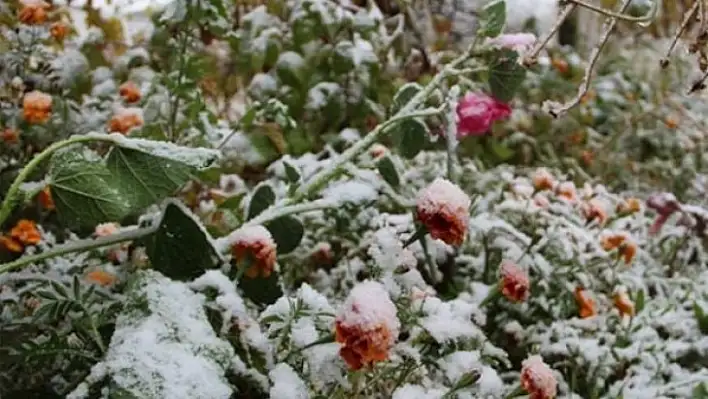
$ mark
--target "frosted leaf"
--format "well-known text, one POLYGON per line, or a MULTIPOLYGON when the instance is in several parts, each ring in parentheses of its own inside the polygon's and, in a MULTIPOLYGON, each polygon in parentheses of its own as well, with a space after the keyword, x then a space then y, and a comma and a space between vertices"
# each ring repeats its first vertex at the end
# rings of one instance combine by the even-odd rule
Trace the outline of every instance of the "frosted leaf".
POLYGON ((103 362, 97 364, 94 368, 104 368, 111 381, 111 391, 128 393, 134 397, 228 399, 233 391, 223 377, 234 355, 231 345, 217 337, 210 325, 203 308, 203 297, 194 293, 183 283, 171 281, 154 271, 142 271, 138 277, 125 305, 124 312, 117 318, 116 329, 103 362))

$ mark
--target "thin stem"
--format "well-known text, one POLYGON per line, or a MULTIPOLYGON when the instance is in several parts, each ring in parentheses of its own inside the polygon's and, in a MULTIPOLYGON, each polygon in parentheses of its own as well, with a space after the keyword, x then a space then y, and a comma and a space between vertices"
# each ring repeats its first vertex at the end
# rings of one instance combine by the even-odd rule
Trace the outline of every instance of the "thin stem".
POLYGON ((321 171, 311 178, 307 183, 300 187, 296 193, 291 197, 283 201, 279 206, 287 206, 301 201, 309 197, 324 187, 333 177, 337 175, 339 169, 352 159, 366 150, 374 143, 396 122, 413 117, 420 117, 434 115, 442 111, 441 109, 429 109, 416 113, 412 112, 422 104, 432 92, 448 75, 453 70, 469 58, 470 50, 461 56, 452 61, 439 73, 419 92, 389 120, 380 124, 370 133, 340 155, 329 168, 321 171))
POLYGON ((0 265, 0 274, 8 272, 36 262, 40 262, 47 259, 64 255, 70 253, 79 252, 83 252, 141 238, 156 232, 158 225, 146 228, 136 229, 108 236, 95 239, 88 239, 75 241, 56 247, 51 250, 37 254, 24 256, 14 261, 0 265))
MULTIPOLYGON (((186 66, 186 53, 189 39, 189 35, 182 31, 182 39, 179 52, 179 64, 175 90, 178 89, 181 84, 186 66)), ((174 98, 171 103, 169 125, 170 140, 174 142, 176 141, 176 120, 181 97, 177 94, 173 94, 174 98)))
POLYGON ((623 13, 624 9, 618 13, 606 9, 600 6, 595 5, 582 0, 565 0, 571 3, 575 4, 612 18, 629 22, 637 23, 639 25, 646 28, 656 15, 660 1, 661 0, 653 0, 651 8, 645 15, 638 17, 634 17, 623 13))
POLYGON ((560 28, 563 23, 577 7, 577 4, 566 4, 560 13, 553 27, 545 35, 542 39, 537 42, 533 49, 523 60, 524 65, 529 66, 536 63, 536 59, 541 50, 546 47, 548 43, 553 36, 560 28))
POLYGON ((694 5, 684 16, 684 18, 679 28, 675 34, 671 43, 666 53, 665 57, 660 60, 660 64, 662 68, 666 68, 669 64, 669 60, 668 58, 674 49, 678 41, 687 27, 691 19, 692 19, 702 3, 701 1, 697 1, 694 5))
POLYGON ((301 204, 290 205, 281 207, 273 207, 266 210, 254 218, 246 222, 243 226, 256 225, 261 225, 284 216, 295 214, 327 209, 337 207, 339 204, 335 201, 327 199, 319 200, 301 204))
POLYGON ((78 143, 93 141, 101 141, 114 142, 110 135, 103 137, 96 135, 83 135, 81 136, 73 136, 65 140, 56 142, 46 148, 40 153, 36 155, 28 162, 15 179, 7 192, 0 208, 0 226, 7 219, 17 202, 22 183, 29 178, 32 173, 42 162, 50 157, 59 149, 78 143))
MULTIPOLYGON (((600 54, 608 40, 617 23, 617 18, 611 17, 606 23, 600 42, 596 46, 591 53, 589 64, 586 69, 582 82, 575 97, 565 104, 559 104, 551 102, 547 102, 549 113, 556 118, 564 114, 579 104, 588 91, 590 86, 593 71, 600 54)), ((620 12, 624 12, 629 6, 632 0, 624 0, 620 8, 620 12)))

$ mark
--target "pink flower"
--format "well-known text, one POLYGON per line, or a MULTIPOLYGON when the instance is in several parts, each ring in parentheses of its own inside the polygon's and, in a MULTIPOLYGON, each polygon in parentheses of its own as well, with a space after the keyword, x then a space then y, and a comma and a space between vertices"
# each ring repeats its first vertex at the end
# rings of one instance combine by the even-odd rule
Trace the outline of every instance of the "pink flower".
POLYGON ((529 399, 551 399, 556 397, 557 393, 557 382, 551 368, 545 363, 541 357, 537 355, 533 355, 522 362, 521 379, 521 384, 524 390, 529 393, 529 399))
POLYGON ((658 233, 669 218, 673 214, 681 209, 681 205, 674 195, 670 193, 659 193, 651 195, 647 200, 646 204, 648 208, 652 209, 658 213, 658 217, 652 225, 649 231, 650 235, 654 235, 658 233))
POLYGON ((511 109, 508 104, 501 102, 488 95, 481 93, 469 93, 458 103, 457 110, 457 136, 460 138, 470 135, 475 136, 480 136, 488 132, 494 122, 500 120, 508 118, 511 114, 511 109))
POLYGON ((537 38, 534 34, 526 33, 518 33, 514 34, 505 34, 492 39, 488 39, 488 44, 494 46, 513 50, 519 53, 525 52, 527 50, 535 43, 537 38))
POLYGON ((510 261, 504 260, 500 267, 500 285, 502 294, 509 300, 516 303, 523 302, 529 297, 530 291, 530 282, 529 277, 526 271, 510 261))

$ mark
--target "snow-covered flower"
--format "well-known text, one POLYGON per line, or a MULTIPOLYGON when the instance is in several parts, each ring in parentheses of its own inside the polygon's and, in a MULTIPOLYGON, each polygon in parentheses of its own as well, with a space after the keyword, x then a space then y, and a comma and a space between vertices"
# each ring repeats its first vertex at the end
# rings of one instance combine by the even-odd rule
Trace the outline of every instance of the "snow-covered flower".
POLYGON ((619 233, 611 233, 603 235, 601 239, 601 245, 605 251, 612 251, 616 249, 618 250, 618 256, 623 257, 625 264, 630 264, 636 254, 637 248, 636 244, 627 233, 621 232, 619 233))
POLYGON ((672 214, 673 214, 681 209, 681 204, 672 193, 658 193, 650 196, 646 202, 647 207, 657 212, 658 214, 657 218, 650 228, 649 233, 653 235, 657 234, 672 214))
POLYGON ((18 14, 18 18, 22 23, 30 25, 36 25, 44 23, 47 19, 47 10, 51 7, 49 3, 39 0, 25 0, 21 2, 21 7, 18 14))
POLYGON ((619 312, 621 316, 626 316, 624 315, 633 316, 635 313, 635 308, 634 304, 627 294, 626 288, 622 287, 618 287, 615 291, 613 295, 613 303, 615 307, 619 312))
POLYGON ((555 178, 544 168, 538 168, 534 173, 532 177, 533 186, 535 191, 539 191, 552 190, 556 183, 555 178))
POLYGON ((495 121, 508 118, 511 114, 511 109, 509 105, 483 93, 468 93, 459 102, 457 106, 457 136, 461 138, 469 135, 474 136, 478 136, 483 135, 488 132, 495 121))
POLYGON ((596 307, 595 302, 590 295, 587 290, 580 286, 575 288, 575 297, 579 310, 579 316, 582 318, 588 318, 596 315, 596 307))
POLYGON ((373 281, 364 281, 355 286, 350 293, 336 319, 335 330, 336 341, 341 344, 340 355, 352 370, 356 370, 380 361, 384 361, 388 359, 390 349, 394 344, 399 334, 400 324, 395 307, 383 285, 373 281))
POLYGON ((416 204, 418 220, 425 226, 432 237, 438 239, 450 245, 457 246, 461 245, 467 234, 470 216, 469 211, 471 201, 468 195, 461 190, 458 186, 443 178, 437 178, 419 193, 416 204))
POLYGON ((35 90, 25 94, 23 100, 23 119, 31 124, 43 124, 50 118, 52 110, 52 97, 49 95, 40 91, 35 90))
POLYGON ((103 270, 94 270, 86 274, 85 279, 89 282, 97 284, 103 286, 108 286, 112 285, 117 281, 117 277, 113 274, 103 270))
POLYGON ((108 128, 110 132, 115 132, 123 134, 127 134, 131 129, 142 126, 144 122, 141 111, 136 108, 123 108, 118 110, 108 122, 108 128))
POLYGON ((50 28, 50 34, 53 38, 59 42, 62 42, 69 32, 69 28, 67 24, 61 21, 57 21, 52 24, 50 28))
POLYGON ((636 198, 629 198, 619 203, 616 207, 616 212, 621 215, 627 215, 639 212, 641 209, 641 201, 636 198))
POLYGON ((529 399, 550 399, 555 398, 557 391, 557 382, 550 367, 544 362, 540 355, 532 355, 522 362, 521 379, 522 388, 529 393, 529 399))
POLYGON ((94 235, 97 237, 104 237, 115 234, 119 231, 119 225, 115 223, 110 222, 106 223, 98 224, 95 228, 94 235))
POLYGON ((521 54, 528 50, 533 46, 537 39, 534 34, 526 33, 514 33, 512 34, 504 34, 488 40, 488 44, 495 47, 499 47, 513 50, 521 54))
POLYGON ((269 231, 261 225, 255 226, 245 226, 234 232, 227 238, 231 244, 231 252, 234 259, 237 263, 246 262, 250 261, 251 263, 245 273, 246 277, 254 278, 260 275, 264 277, 269 277, 275 267, 277 251, 276 245, 269 231))
POLYGON ((140 101, 141 97, 140 89, 134 82, 130 81, 125 81, 119 88, 119 94, 123 99, 127 103, 134 103, 140 101))
POLYGON ((556 195, 560 198, 572 203, 577 200, 577 192, 575 184, 571 181, 569 181, 558 184, 556 190, 556 195))
POLYGON ((583 204, 581 209, 587 223, 595 221, 601 226, 605 224, 608 218, 605 204, 601 200, 594 198, 583 204))
POLYGON ((510 302, 522 302, 526 300, 530 293, 530 281, 527 272, 511 261, 505 260, 501 262, 500 271, 500 282, 501 292, 510 302))

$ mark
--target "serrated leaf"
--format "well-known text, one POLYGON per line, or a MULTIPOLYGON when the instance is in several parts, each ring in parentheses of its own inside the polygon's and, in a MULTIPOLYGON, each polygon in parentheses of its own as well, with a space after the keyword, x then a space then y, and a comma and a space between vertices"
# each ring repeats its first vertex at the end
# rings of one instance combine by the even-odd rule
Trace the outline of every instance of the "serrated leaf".
POLYGON ((397 147, 402 156, 409 159, 415 157, 423 148, 427 141, 428 129, 426 125, 421 121, 417 119, 406 119, 393 128, 392 134, 397 147))
POLYGON ((131 205, 128 198, 124 196, 112 175, 100 159, 89 159, 73 152, 66 152, 53 156, 50 168, 50 180, 49 184, 59 217, 68 227, 91 226, 104 222, 119 220, 131 211, 131 205))
POLYGON ((257 304, 264 305, 269 305, 274 303, 284 294, 279 284, 279 276, 277 272, 272 272, 268 278, 251 278, 245 277, 240 280, 238 284, 244 295, 246 297, 257 304))
POLYGON ((407 104, 414 96, 420 92, 423 88, 420 84, 416 83, 411 83, 409 82, 400 87, 394 96, 393 101, 391 107, 391 114, 395 114, 397 112, 407 104))
POLYGON ((201 276, 205 270, 215 268, 221 263, 221 259, 211 242, 211 238, 196 219, 189 212, 183 205, 170 200, 165 208, 157 230, 145 240, 148 258, 155 269, 171 279, 185 281, 201 276))
POLYGON ((195 170, 189 165, 135 150, 115 146, 111 151, 106 161, 108 170, 115 178, 124 196, 127 197, 134 211, 139 211, 169 196, 190 180, 195 170))
POLYGON ((392 160, 389 156, 385 156, 377 162, 377 168, 379 172, 385 181, 390 185, 396 189, 400 184, 400 178, 395 166, 392 160))
POLYGON ((488 82, 491 91, 494 97, 501 101, 506 102, 511 100, 521 86, 525 78, 526 70, 524 67, 517 63, 518 54, 511 50, 501 50, 493 53, 489 63, 489 71, 488 82))
POLYGON ((296 249, 301 242, 304 235, 304 227, 299 220, 291 216, 284 216, 267 223, 265 226, 270 232, 277 245, 277 252, 279 255, 289 253, 296 249))
POLYGON ((481 26, 479 34, 485 37, 495 37, 499 35, 503 32, 506 22, 506 4, 505 0, 494 0, 486 5, 483 9, 481 17, 481 26))
POLYGON ((267 184, 262 184, 256 189, 251 198, 249 204, 247 214, 247 221, 257 216, 270 206, 274 204, 276 197, 274 192, 272 188, 267 184))

